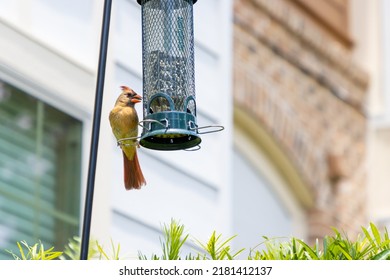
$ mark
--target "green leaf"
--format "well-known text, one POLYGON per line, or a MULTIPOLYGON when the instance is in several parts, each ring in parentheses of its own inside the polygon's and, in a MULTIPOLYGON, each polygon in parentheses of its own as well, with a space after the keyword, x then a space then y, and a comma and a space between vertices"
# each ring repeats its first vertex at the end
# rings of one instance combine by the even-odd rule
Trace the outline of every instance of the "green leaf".
POLYGON ((98 242, 97 240, 96 242, 96 246, 100 254, 99 259, 102 260, 103 258, 103 257, 107 260, 111 259, 109 257, 103 249, 103 248, 98 242))
POLYGON ((386 260, 390 259, 390 249, 386 249, 388 250, 385 250, 378 254, 373 257, 372 260, 386 260))
MULTIPOLYGON (((18 241, 17 244, 17 245, 19 249, 21 255, 21 259, 23 260, 27 260, 26 255, 25 257, 24 251, 22 247, 18 241)), ((26 243, 23 243, 23 241, 20 243, 24 244, 26 243)))
POLYGON ((363 227, 362 228, 363 233, 364 231, 365 236, 369 241, 371 244, 371 245, 375 246, 375 242, 371 235, 368 231, 368 230, 363 227))
POLYGON ((381 237, 379 232, 376 226, 372 223, 370 223, 370 227, 375 238, 377 245, 380 246, 381 242, 381 237))
POLYGON ((8 251, 14 258, 16 260, 50 260, 59 258, 62 254, 62 252, 55 252, 53 247, 47 250, 44 249, 44 246, 41 241, 40 241, 32 246, 28 245, 27 241, 16 242, 20 253, 20 257, 13 253, 8 251))
POLYGON ((303 241, 298 239, 297 238, 297 242, 301 244, 305 250, 310 256, 313 260, 319 260, 318 254, 316 254, 316 252, 307 244, 303 241))
POLYGON ((235 252, 231 252, 231 248, 229 244, 236 236, 236 235, 226 239, 227 240, 221 241, 222 237, 222 234, 216 235, 216 231, 213 231, 212 235, 211 236, 206 244, 204 244, 198 240, 195 239, 196 241, 200 246, 200 247, 208 253, 210 259, 215 260, 232 260, 236 258, 239 254, 245 250, 246 249, 240 249, 239 251, 235 252))
POLYGON ((348 260, 352 260, 353 259, 351 255, 339 244, 338 247, 343 254, 348 260))

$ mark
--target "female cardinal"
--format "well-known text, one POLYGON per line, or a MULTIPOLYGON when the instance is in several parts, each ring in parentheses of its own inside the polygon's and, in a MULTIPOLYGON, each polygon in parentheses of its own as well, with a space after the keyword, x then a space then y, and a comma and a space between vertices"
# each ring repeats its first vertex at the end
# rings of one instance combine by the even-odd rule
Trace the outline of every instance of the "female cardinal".
POLYGON ((140 189, 142 185, 146 184, 145 180, 138 161, 136 149, 138 145, 136 138, 138 135, 138 116, 136 111, 134 105, 142 100, 141 96, 130 88, 125 86, 121 86, 122 92, 119 96, 115 104, 115 107, 110 111, 109 119, 112 130, 117 140, 121 140, 118 143, 122 149, 124 162, 124 183, 126 190, 135 189, 140 189))

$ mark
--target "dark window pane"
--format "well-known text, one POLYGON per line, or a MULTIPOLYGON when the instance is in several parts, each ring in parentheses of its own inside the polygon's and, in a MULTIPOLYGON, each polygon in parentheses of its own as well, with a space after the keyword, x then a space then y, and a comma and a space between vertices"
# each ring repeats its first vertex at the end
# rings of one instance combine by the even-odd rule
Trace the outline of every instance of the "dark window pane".
POLYGON ((16 241, 25 240, 32 245, 40 240, 48 248, 54 245, 57 250, 62 250, 68 239, 79 234, 80 186, 81 138, 82 125, 80 121, 42 102, 15 88, 3 84, 0 88, 0 249, 0 259, 10 259, 11 255, 6 254, 3 249, 9 249, 17 253, 16 241))

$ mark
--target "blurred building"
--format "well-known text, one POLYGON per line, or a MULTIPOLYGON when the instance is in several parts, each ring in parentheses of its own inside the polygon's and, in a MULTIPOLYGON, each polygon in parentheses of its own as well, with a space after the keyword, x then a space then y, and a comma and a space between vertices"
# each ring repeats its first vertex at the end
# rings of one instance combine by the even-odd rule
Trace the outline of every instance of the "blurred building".
MULTIPOLYGON (((238 234, 234 242, 234 248, 253 248, 262 241, 262 236, 296 236, 310 241, 331 232, 333 226, 352 234, 371 220, 382 225, 389 224, 390 210, 386 197, 388 193, 386 167, 390 160, 390 151, 388 147, 390 111, 389 82, 386 78, 390 65, 389 55, 386 51, 390 44, 388 15, 390 7, 385 0, 370 1, 360 0, 200 0, 194 6, 195 25, 196 93, 199 125, 222 124, 225 131, 202 136, 201 151, 162 152, 139 149, 139 159, 148 184, 142 190, 126 192, 123 185, 122 155, 111 132, 107 117, 115 102, 121 85, 127 85, 142 93, 141 9, 135 0, 113 0, 112 16, 93 212, 92 236, 102 243, 119 242, 126 257, 136 257, 139 250, 148 256, 152 252, 159 252, 162 223, 169 223, 172 218, 180 221, 193 236, 204 242, 214 229, 226 237, 238 234)), ((83 0, 0 0, 0 216, 0 247, 15 250, 15 241, 26 240, 31 243, 39 240, 60 250, 70 237, 80 235, 88 162, 103 1, 83 0)), ((10 258, 1 249, 0 258, 10 258)), ((186 249, 197 246, 188 241, 186 249)))
MULTIPOLYGON (((291 193, 289 199, 296 201, 304 215, 308 238, 313 239, 331 232, 331 225, 349 232, 357 229, 366 223, 367 216, 366 197, 366 176, 365 172, 367 121, 365 108, 367 95, 368 76, 352 57, 353 43, 348 26, 349 7, 345 1, 269 1, 243 0, 234 2, 234 109, 235 127, 238 131, 237 136, 243 136, 258 144, 259 152, 266 153, 284 179, 287 188, 291 193)), ((238 144, 243 141, 236 137, 238 144)), ((253 156, 253 152, 245 151, 253 156)), ((262 165, 258 164, 259 171, 262 165)))

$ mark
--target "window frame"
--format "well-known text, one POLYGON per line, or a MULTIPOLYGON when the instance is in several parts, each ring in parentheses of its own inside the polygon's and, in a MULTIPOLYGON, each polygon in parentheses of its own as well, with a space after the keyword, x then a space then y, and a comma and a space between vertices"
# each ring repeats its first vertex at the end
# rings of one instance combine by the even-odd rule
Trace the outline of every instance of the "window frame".
POLYGON ((15 26, 0 18, 0 33, 2 36, 2 44, 0 44, 0 80, 14 87, 80 121, 82 125, 81 138, 82 136, 81 149, 81 183, 79 195, 80 205, 79 221, 80 221, 79 235, 81 235, 86 184, 87 179, 86 176, 87 171, 92 120, 93 99, 94 95, 95 76, 95 72, 84 65, 77 63, 65 55, 51 48, 43 42, 39 41, 15 26))

